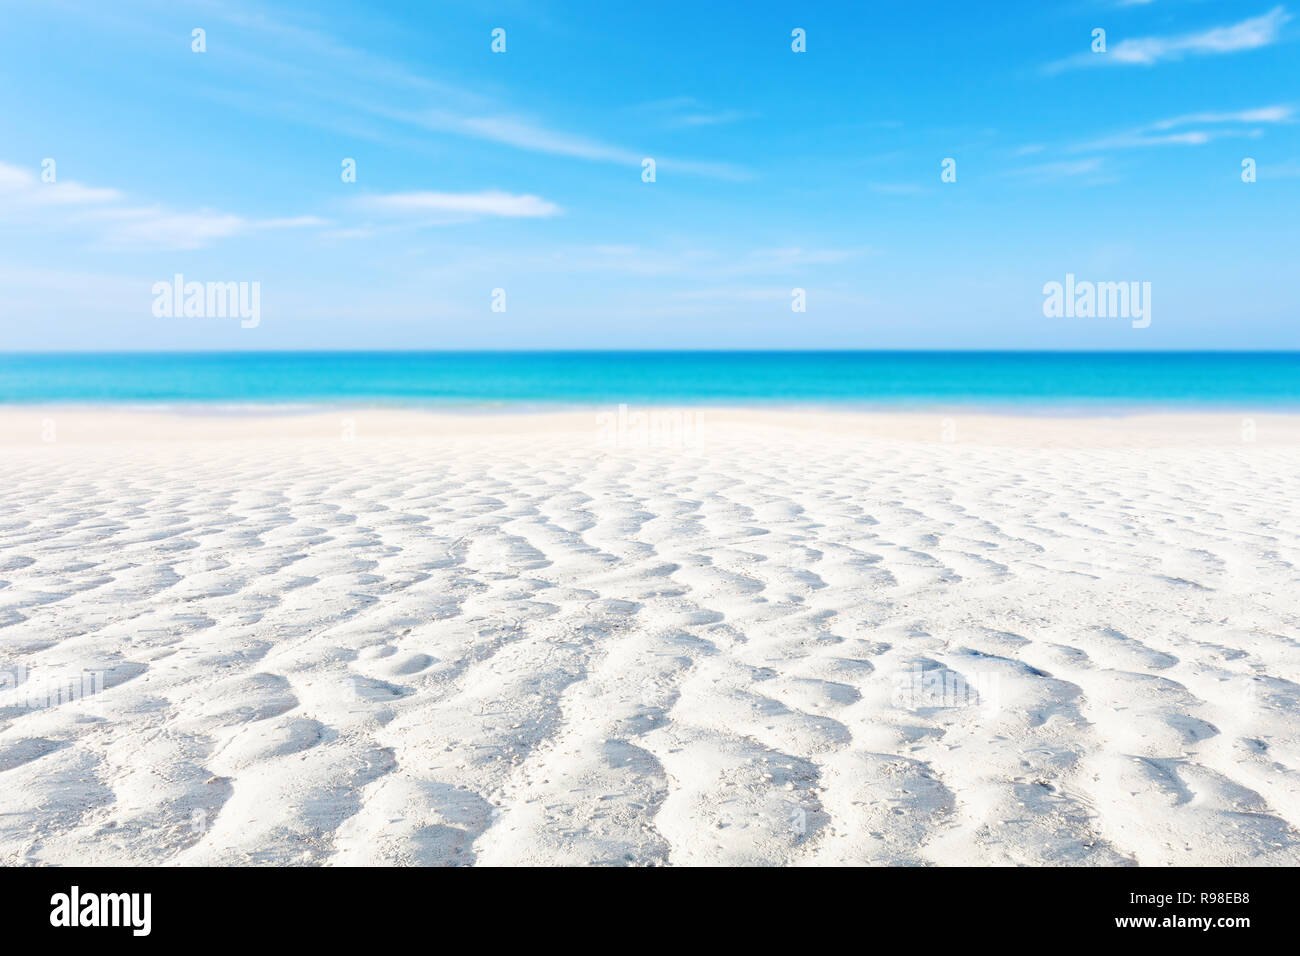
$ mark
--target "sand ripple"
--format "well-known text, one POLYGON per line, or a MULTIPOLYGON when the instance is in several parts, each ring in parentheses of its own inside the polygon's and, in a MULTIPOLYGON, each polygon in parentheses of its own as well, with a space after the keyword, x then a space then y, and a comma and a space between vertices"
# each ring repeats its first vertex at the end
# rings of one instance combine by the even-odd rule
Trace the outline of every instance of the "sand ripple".
POLYGON ((491 428, 387 427, 363 416, 355 439, 237 432, 181 439, 8 445, 0 465, 0 863, 625 864, 1300 864, 1300 815, 1300 528, 1297 447, 1212 440, 1069 442, 1097 424, 1024 423, 1020 441, 941 442, 934 421, 887 427, 748 416, 713 426, 688 448, 603 448, 582 416, 491 428), (49 691, 72 676, 90 675, 95 693, 80 701, 49 691))

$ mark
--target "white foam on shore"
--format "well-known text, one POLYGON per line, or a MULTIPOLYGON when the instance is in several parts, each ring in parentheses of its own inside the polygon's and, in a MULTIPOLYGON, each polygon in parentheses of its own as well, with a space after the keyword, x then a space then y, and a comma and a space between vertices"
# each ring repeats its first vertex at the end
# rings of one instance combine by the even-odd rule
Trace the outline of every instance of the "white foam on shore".
POLYGON ((588 864, 1300 864, 1300 514, 1300 417, 1161 414, 1112 419, 698 410, 700 426, 679 441, 601 432, 590 412, 462 416, 406 411, 210 417, 106 410, 3 409, 0 427, 0 864, 588 864), (90 696, 56 691, 89 673, 90 696))

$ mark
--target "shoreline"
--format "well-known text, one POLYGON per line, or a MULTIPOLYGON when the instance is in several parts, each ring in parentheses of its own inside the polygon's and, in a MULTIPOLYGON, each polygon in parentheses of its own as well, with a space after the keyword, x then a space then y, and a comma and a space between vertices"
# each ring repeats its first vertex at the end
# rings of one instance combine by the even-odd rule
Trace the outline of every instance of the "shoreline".
POLYGON ((765 407, 718 405, 595 405, 581 408, 543 409, 494 408, 473 410, 382 408, 348 404, 326 407, 240 406, 232 409, 86 405, 0 406, 0 446, 159 441, 336 439, 518 437, 562 436, 576 443, 604 445, 613 450, 707 450, 711 440, 774 428, 847 443, 874 439, 978 446, 1053 447, 1160 446, 1300 447, 1300 412, 1155 411, 1139 408, 1112 415, 1054 414, 1052 409, 1005 411, 958 409, 890 411, 792 406, 765 407))
POLYGON ((978 414, 1002 417, 1057 418, 1116 418, 1157 415, 1209 415, 1264 414, 1300 416, 1300 403, 1188 401, 1184 402, 1128 401, 1031 400, 934 402, 900 401, 727 400, 637 399, 528 401, 515 399, 442 401, 378 400, 371 398, 341 398, 274 401, 208 400, 70 400, 0 401, 0 415, 23 411, 130 412, 187 415, 260 415, 264 416, 330 413, 337 411, 408 412, 438 415, 523 415, 598 412, 623 406, 656 410, 688 409, 739 412, 766 412, 866 414, 978 414))

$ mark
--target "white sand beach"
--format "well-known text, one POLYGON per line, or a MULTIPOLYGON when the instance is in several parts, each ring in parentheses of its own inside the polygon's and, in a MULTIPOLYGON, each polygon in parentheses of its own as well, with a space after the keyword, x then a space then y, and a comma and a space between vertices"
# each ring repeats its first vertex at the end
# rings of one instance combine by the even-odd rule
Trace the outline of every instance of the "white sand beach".
POLYGON ((1300 864, 1300 416, 1180 414, 1085 418, 704 409, 661 419, 655 432, 633 413, 459 414, 369 410, 257 415, 14 408, 0 410, 0 863, 417 865, 1300 864))

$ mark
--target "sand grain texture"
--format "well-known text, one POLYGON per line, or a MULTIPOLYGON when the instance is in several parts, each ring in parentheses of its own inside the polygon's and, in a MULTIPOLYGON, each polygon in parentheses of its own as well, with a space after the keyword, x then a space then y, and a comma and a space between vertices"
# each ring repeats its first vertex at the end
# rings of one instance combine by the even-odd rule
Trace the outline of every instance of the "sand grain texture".
POLYGON ((613 447, 598 440, 592 415, 468 416, 367 412, 265 418, 33 410, 4 412, 0 451, 0 864, 1300 864, 1300 514, 1300 424, 1292 417, 1259 418, 1257 440, 1242 442, 1239 417, 1183 416, 1105 420, 958 418, 946 433, 938 416, 705 411, 685 447, 613 447), (85 671, 100 675, 104 690, 82 701, 43 699, 39 689, 85 671), (900 699, 901 675, 921 673, 959 696, 900 699), (57 442, 39 440, 44 418, 57 422, 57 442))

